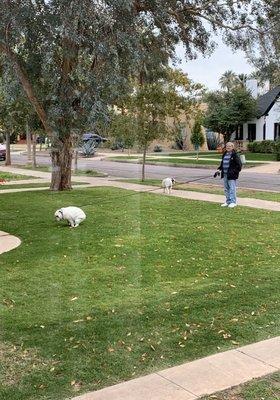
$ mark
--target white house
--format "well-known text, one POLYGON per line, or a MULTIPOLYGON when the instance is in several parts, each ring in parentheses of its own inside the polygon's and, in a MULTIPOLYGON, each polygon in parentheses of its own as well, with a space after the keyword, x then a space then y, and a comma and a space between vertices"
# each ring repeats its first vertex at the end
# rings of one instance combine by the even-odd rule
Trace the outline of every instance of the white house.
POLYGON ((248 80, 246 84, 247 88, 251 91, 252 95, 257 99, 258 111, 257 118, 247 122, 239 127, 236 133, 236 140, 254 141, 271 140, 275 140, 280 139, 280 85, 277 86, 261 95, 258 88, 258 84, 256 80, 248 80))

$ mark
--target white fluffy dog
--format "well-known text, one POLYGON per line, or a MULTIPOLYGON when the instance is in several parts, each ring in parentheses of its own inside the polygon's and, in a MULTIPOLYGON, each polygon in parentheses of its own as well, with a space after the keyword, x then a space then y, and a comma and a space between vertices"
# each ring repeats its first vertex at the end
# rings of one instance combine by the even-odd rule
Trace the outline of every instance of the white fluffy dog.
POLYGON ((167 192, 169 194, 171 193, 172 187, 175 182, 175 179, 173 178, 166 178, 162 180, 162 186, 165 194, 167 192))
POLYGON ((69 207, 62 208, 56 211, 55 213, 55 217, 57 221, 66 220, 68 221, 69 225, 71 228, 78 227, 80 223, 86 219, 86 216, 82 209, 73 206, 69 206, 69 207))

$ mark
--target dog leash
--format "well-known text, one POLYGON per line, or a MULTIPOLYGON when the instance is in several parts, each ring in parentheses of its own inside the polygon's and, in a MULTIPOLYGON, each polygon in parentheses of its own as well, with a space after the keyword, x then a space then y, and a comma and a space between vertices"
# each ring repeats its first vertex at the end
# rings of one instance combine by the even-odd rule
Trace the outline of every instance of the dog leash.
MULTIPOLYGON (((155 187, 156 188, 145 190, 141 190, 125 195, 114 197, 114 199, 103 202, 102 203, 101 205, 111 203, 117 199, 120 199, 129 197, 134 196, 140 194, 149 193, 157 191, 162 189, 162 187, 157 187, 159 186, 155 187)), ((175 182, 174 186, 178 186, 186 184, 205 179, 212 178, 213 178, 213 175, 207 176, 209 175, 181 182, 175 182)), ((95 205, 94 203, 89 203, 87 204, 81 205, 78 207, 85 207, 95 205)), ((105 197, 101 196, 103 197, 96 197, 95 200, 103 199, 105 197)))

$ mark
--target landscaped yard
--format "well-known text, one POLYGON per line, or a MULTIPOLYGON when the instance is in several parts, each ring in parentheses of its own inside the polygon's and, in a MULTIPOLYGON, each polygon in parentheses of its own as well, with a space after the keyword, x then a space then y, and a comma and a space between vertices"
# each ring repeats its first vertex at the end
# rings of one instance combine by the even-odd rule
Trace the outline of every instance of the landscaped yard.
POLYGON ((200 400, 279 400, 280 396, 280 373, 276 373, 262 378, 256 379, 246 384, 242 385, 236 387, 217 394, 205 397, 200 400))
POLYGON ((0 383, 0 398, 12 400, 60 400, 193 359, 267 338, 279 334, 279 293, 280 217, 279 213, 240 207, 229 212, 222 211, 218 205, 149 194, 142 194, 111 188, 94 188, 62 193, 42 192, 7 194, 0 196, 1 218, 0 229, 20 237, 23 244, 15 250, 0 255, 1 280, 0 295, 1 328, 0 335, 1 378, 0 383), (54 221, 53 214, 56 209, 67 205, 81 206, 87 214, 87 220, 77 229, 69 229, 65 224, 54 221))
MULTIPOLYGON (((205 193, 218 194, 224 195, 224 191, 222 187, 201 184, 185 183, 176 182, 173 187, 174 190, 181 190, 201 192, 205 193)), ((238 188, 237 193, 238 197, 254 198, 258 199, 265 200, 280 202, 280 192, 273 192, 256 190, 250 189, 238 188)), ((161 187, 163 181, 156 179, 146 179, 144 182, 139 179, 119 179, 120 181, 127 182, 135 183, 145 185, 149 185, 161 187)))
MULTIPOLYGON (((209 165, 218 166, 221 158, 221 154, 216 152, 203 152, 199 153, 199 160, 196 159, 196 153, 180 152, 182 153, 152 153, 148 155, 146 161, 149 163, 164 163, 184 165, 209 165), (184 157, 190 157, 188 158, 182 158, 184 157)), ((245 164, 245 167, 259 165, 261 161, 267 162, 268 161, 276 161, 276 154, 249 153, 245 153, 247 164, 245 164)), ((120 156, 109 157, 110 160, 119 161, 127 161, 132 162, 141 161, 142 159, 141 155, 137 156, 128 156, 122 155, 120 156)))
POLYGON ((34 179, 34 177, 25 175, 15 174, 10 173, 6 172, 0 171, 0 179, 7 181, 17 180, 34 179))
MULTIPOLYGON (((15 189, 30 188, 34 188, 49 187, 50 185, 50 183, 42 182, 44 183, 37 182, 39 183, 21 184, 22 183, 14 184, 7 184, 0 185, 0 190, 3 191, 9 189, 15 189)), ((72 184, 73 185, 83 185, 87 183, 81 182, 77 182, 73 181, 72 184)))
MULTIPOLYGON (((82 176, 101 177, 105 177, 109 175, 93 169, 81 170, 80 169, 76 172, 74 172, 73 171, 72 176, 82 176)), ((51 172, 52 168, 51 166, 43 165, 39 165, 35 168, 34 168, 31 166, 18 165, 19 169, 20 168, 32 170, 46 172, 51 172)))
MULTIPOLYGON (((275 154, 255 153, 247 152, 243 154, 245 154, 246 160, 251 161, 253 160, 258 161, 276 161, 276 156, 275 154)), ((210 151, 212 152, 200 152, 199 154, 199 158, 221 158, 221 153, 210 151)), ((171 153, 167 154, 165 153, 164 155, 169 156, 167 155, 174 157, 179 157, 179 158, 183 156, 196 157, 196 153, 182 152, 179 152, 175 153, 171 153)), ((163 154, 164 153, 154 153, 151 155, 156 156, 163 156, 163 154)))

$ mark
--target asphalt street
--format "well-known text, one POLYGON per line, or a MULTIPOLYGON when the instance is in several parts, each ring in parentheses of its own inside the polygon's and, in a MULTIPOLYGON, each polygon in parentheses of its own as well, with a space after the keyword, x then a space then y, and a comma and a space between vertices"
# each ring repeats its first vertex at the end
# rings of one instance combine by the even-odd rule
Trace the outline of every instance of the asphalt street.
MULTIPOLYGON (((214 179, 213 176, 216 168, 210 169, 194 168, 148 165, 146 167, 146 178, 162 179, 165 177, 174 177, 177 181, 182 182, 189 181, 193 179, 204 178, 196 182, 198 183, 222 185, 222 181, 218 178, 214 179)), ((141 165, 103 160, 98 160, 94 158, 90 158, 86 159, 82 158, 78 162, 79 169, 94 169, 109 174, 110 177, 137 178, 141 178, 141 165)), ((280 173, 279 175, 260 173, 252 173, 247 170, 241 173, 238 182, 238 187, 251 188, 266 190, 280 191, 280 173)), ((18 153, 12 153, 12 164, 25 164, 27 160, 27 157, 18 153)), ((50 158, 45 156, 38 156, 37 161, 39 165, 50 165, 50 158)))

